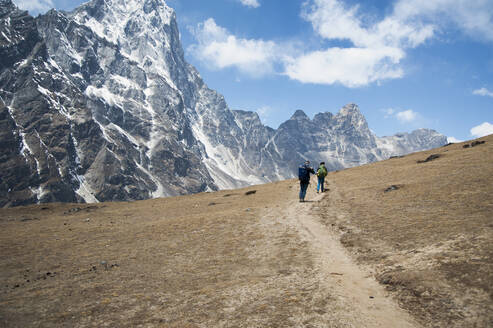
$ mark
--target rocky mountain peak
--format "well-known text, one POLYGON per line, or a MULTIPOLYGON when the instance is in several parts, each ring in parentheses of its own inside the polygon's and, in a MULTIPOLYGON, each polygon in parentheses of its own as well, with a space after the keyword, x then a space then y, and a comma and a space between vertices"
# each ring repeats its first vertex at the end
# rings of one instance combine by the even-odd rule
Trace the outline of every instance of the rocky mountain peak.
POLYGON ((150 74, 156 74, 166 79, 168 84, 172 87, 183 88, 183 79, 187 80, 187 74, 183 70, 187 65, 184 60, 184 55, 179 36, 174 10, 168 6, 164 0, 93 0, 81 6, 69 15, 76 22, 89 28, 99 37, 112 43, 119 48, 121 55, 132 61, 136 62, 150 74))
POLYGON ((321 112, 323 113, 318 113, 314 116, 313 121, 316 124, 321 124, 330 125, 334 117, 334 115, 330 112, 321 112))
POLYGON ((244 120, 248 120, 253 121, 260 122, 260 119, 258 113, 256 112, 241 110, 233 110, 233 113, 236 117, 241 116, 244 120))
POLYGON ((361 113, 358 106, 357 105, 353 103, 350 103, 346 105, 337 113, 341 116, 348 116, 357 115, 361 115, 361 113))
POLYGON ((158 34, 162 37, 166 37, 166 31, 162 27, 172 25, 176 23, 174 10, 168 6, 164 0, 93 0, 76 9, 71 16, 81 24, 89 27, 100 36, 105 38, 114 43, 124 43, 129 36, 137 37, 144 36, 151 34, 158 34), (135 33, 130 36, 129 33, 135 33))
POLYGON ((386 153, 376 146, 377 138, 368 128, 366 121, 355 104, 347 104, 336 116, 328 112, 316 115, 312 121, 302 110, 297 110, 290 119, 275 129, 264 126, 256 113, 230 110, 223 97, 207 87, 196 70, 185 61, 174 12, 163 0, 92 0, 70 13, 52 11, 34 18, 19 10, 8 0, 1 0, 0 35, 0 105, 0 140, 7 147, 0 147, 0 169, 0 206, 11 206, 55 201, 90 202, 117 200, 134 200, 241 187, 295 177, 297 166, 305 159, 324 160, 330 170, 372 162, 393 154, 396 147, 403 151, 434 146, 444 140, 425 133, 410 134, 398 140, 388 139, 381 141, 386 153))
POLYGON ((143 2, 143 7, 142 7, 145 13, 149 13, 153 11, 165 13, 170 16, 174 13, 173 9, 168 6, 164 0, 146 0, 144 1, 143 2))
POLYGON ((302 110, 296 110, 294 114, 292 115, 291 119, 296 119, 294 120, 303 119, 308 119, 308 117, 304 111, 302 110))
POLYGON ((364 116, 360 111, 358 105, 351 103, 344 106, 335 117, 335 119, 339 124, 343 124, 348 127, 349 126, 354 127, 357 131, 367 134, 369 133, 368 125, 364 116))

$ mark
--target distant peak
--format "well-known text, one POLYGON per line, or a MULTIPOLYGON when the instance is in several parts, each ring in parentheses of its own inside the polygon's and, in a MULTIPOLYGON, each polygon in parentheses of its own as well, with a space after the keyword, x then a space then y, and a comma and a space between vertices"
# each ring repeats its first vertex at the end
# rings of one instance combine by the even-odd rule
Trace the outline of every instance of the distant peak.
POLYGON ((442 134, 433 129, 425 128, 420 128, 411 132, 411 134, 416 135, 435 135, 439 136, 442 135, 442 134))
POLYGON ((291 119, 304 118, 308 118, 308 117, 303 110, 296 110, 294 114, 292 115, 291 119))
POLYGON ((174 10, 167 5, 166 1, 162 0, 93 0, 82 5, 78 8, 85 8, 91 16, 98 17, 102 17, 106 15, 112 15, 123 21, 119 23, 124 23, 128 19, 130 15, 135 16, 139 11, 146 15, 152 12, 157 13, 163 20, 164 24, 169 24, 169 20, 174 16, 174 10))
POLYGON ((256 119, 260 120, 258 113, 253 111, 237 110, 232 110, 233 112, 236 116, 240 116, 245 118, 256 119))
POLYGON ((70 15, 77 23, 89 27, 98 37, 103 38, 115 44, 119 44, 123 52, 142 65, 152 62, 153 71, 167 72, 167 68, 162 54, 166 53, 171 47, 179 53, 182 51, 179 42, 175 11, 167 5, 164 0, 92 0, 75 9, 70 15), (164 28, 169 25, 172 29, 164 28))
POLYGON ((339 113, 340 115, 344 115, 344 116, 348 115, 361 114, 361 113, 358 106, 357 105, 353 103, 349 103, 342 108, 339 113))
POLYGON ((142 10, 146 13, 149 13, 153 11, 160 11, 164 9, 166 11, 171 11, 171 9, 164 0, 143 0, 145 1, 139 0, 110 0, 108 4, 112 6, 119 6, 130 12, 134 12, 136 10, 142 10))

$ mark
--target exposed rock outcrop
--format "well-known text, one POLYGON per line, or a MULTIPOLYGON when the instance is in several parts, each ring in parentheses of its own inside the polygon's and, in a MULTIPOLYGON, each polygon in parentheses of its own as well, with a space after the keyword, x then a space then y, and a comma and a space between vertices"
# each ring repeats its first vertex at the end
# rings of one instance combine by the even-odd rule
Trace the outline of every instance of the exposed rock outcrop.
POLYGON ((9 0, 0 0, 0 162, 0 206, 11 206, 41 202, 62 201, 92 202, 118 200, 133 200, 239 187, 293 177, 300 162, 306 158, 326 161, 328 169, 339 169, 446 144, 446 137, 430 130, 419 130, 413 133, 379 139, 369 129, 366 121, 355 104, 346 105, 338 114, 322 113, 311 119, 300 110, 276 130, 264 126, 256 113, 230 110, 222 96, 207 87, 196 70, 185 61, 174 11, 161 0, 93 0, 68 13, 52 10, 35 18, 20 10, 9 0))

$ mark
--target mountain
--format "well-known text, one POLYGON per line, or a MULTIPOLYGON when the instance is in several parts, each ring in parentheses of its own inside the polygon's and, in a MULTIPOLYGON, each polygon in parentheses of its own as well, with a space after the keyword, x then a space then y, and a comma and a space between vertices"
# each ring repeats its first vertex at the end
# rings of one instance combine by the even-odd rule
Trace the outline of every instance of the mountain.
POLYGON ((35 18, 20 10, 9 0, 0 0, 0 127, 0 169, 2 173, 0 184, 0 207, 53 201, 88 202, 143 199, 239 187, 294 177, 298 164, 306 158, 326 161, 330 169, 359 165, 414 151, 440 146, 446 143, 446 137, 430 130, 426 130, 379 139, 369 129, 366 121, 355 104, 346 105, 338 114, 322 113, 311 119, 299 110, 276 130, 264 126, 256 113, 230 110, 223 97, 204 83, 196 69, 185 61, 174 11, 162 0, 93 0, 70 12, 50 11, 35 18))
POLYGON ((366 120, 355 104, 348 104, 342 108, 336 116, 329 112, 316 114, 312 121, 306 114, 299 110, 286 122, 281 124, 274 138, 279 149, 282 149, 282 161, 290 161, 290 171, 294 172, 297 166, 306 158, 317 160, 325 160, 328 170, 334 170, 371 162, 385 158, 376 145, 376 136, 369 130, 366 120))
POLYGON ((421 150, 428 149, 430 145, 434 148, 441 146, 447 143, 443 135, 433 130, 427 129, 419 129, 409 133, 399 133, 393 136, 389 136, 378 138, 377 141, 378 146, 384 153, 386 157, 395 156, 401 156, 412 152, 416 152, 421 150))

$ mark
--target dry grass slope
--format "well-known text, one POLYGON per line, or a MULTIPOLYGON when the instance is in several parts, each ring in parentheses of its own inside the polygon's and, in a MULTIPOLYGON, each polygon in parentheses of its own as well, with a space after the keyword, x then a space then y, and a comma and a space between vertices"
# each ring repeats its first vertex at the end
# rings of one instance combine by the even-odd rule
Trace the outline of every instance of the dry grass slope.
POLYGON ((0 244, 3 255, 0 259, 0 327, 223 327, 295 327, 303 325, 299 320, 309 314, 308 320, 323 320, 330 295, 321 295, 318 291, 318 281, 314 278, 311 258, 306 245, 291 228, 275 222, 281 219, 284 205, 295 191, 292 180, 238 190, 128 203, 110 203, 91 205, 69 204, 52 204, 0 210, 0 244))
POLYGON ((361 265, 372 270, 377 278, 425 327, 493 327, 493 137, 486 137, 486 143, 465 149, 460 144, 329 174, 329 193, 315 195, 312 186, 307 197, 315 202, 297 203, 297 182, 292 180, 237 190, 128 203, 80 204, 50 204, 0 210, 0 327, 358 327, 365 326, 365 318, 358 318, 351 308, 351 295, 343 295, 340 282, 348 277, 329 273, 330 279, 322 279, 320 254, 331 254, 328 248, 314 255, 315 246, 303 224, 304 214, 312 212, 327 228, 327 233, 339 238, 361 265), (432 154, 440 154, 439 158, 417 164, 432 154))
POLYGON ((390 290, 396 292, 401 305, 418 317, 425 327, 493 327, 493 135, 478 140, 487 142, 464 149, 465 143, 457 144, 331 174, 328 178, 334 186, 332 195, 325 198, 319 212, 322 220, 340 231, 343 244, 350 249, 360 263, 372 266, 376 272, 376 278, 390 290), (342 209, 346 215, 335 220, 326 215, 335 207, 342 209), (431 155, 439 155, 426 162, 431 155))

